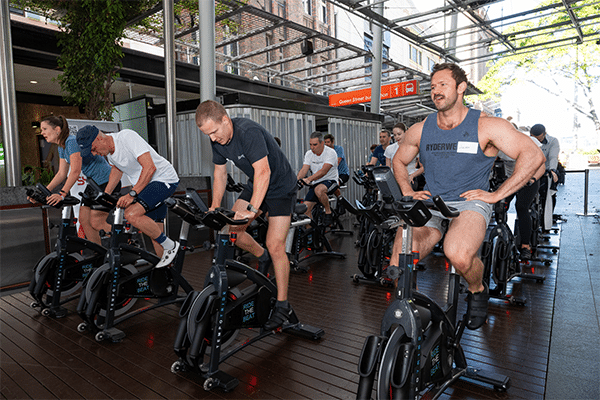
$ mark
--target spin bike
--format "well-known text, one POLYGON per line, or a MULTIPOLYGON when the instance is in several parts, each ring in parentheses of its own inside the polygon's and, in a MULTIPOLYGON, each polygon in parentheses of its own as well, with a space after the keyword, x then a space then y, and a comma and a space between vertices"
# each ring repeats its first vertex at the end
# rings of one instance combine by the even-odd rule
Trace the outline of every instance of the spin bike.
MULTIPOLYGON (((61 209, 61 217, 55 250, 39 260, 33 269, 33 275, 29 287, 29 293, 34 300, 31 304, 31 308, 40 308, 42 315, 57 318, 67 316, 67 310, 62 305, 79 297, 78 291, 82 286, 85 279, 92 270, 103 264, 107 249, 102 246, 88 240, 78 237, 73 209, 80 201, 72 196, 67 196, 53 207, 61 209)), ((44 185, 38 182, 35 189, 26 189, 27 196, 48 207, 46 198, 52 194, 44 185)))
POLYGON ((178 294, 179 286, 189 293, 194 290, 181 274, 186 251, 193 251, 194 247, 187 247, 187 239, 190 226, 195 223, 183 220, 179 240, 180 246, 172 267, 156 269, 153 267, 161 260, 157 256, 141 248, 128 243, 124 210, 116 207, 117 198, 99 190, 93 199, 97 203, 114 208, 113 214, 114 218, 110 238, 110 244, 106 262, 91 274, 80 296, 77 312, 84 321, 77 326, 78 332, 91 331, 97 341, 110 340, 118 343, 125 337, 125 333, 114 326, 149 310, 183 301, 185 297, 178 294), (138 298, 151 299, 159 299, 156 303, 131 311, 138 298), (132 264, 131 259, 138 260, 132 264))
POLYGON ((362 220, 368 222, 368 233, 362 236, 361 240, 358 244, 359 249, 357 261, 357 265, 362 274, 355 274, 351 276, 353 282, 357 283, 362 282, 377 283, 383 286, 392 286, 392 280, 388 278, 385 272, 391 253, 397 227, 400 219, 394 216, 389 217, 384 213, 385 203, 381 201, 370 205, 368 208, 358 204, 356 209, 347 199, 341 198, 342 205, 352 214, 362 220))
MULTIPOLYGON (((302 262, 316 256, 323 256, 341 258, 345 258, 347 254, 333 251, 332 247, 326 235, 328 227, 323 224, 323 220, 325 213, 324 209, 319 201, 313 208, 312 219, 305 215, 307 205, 303 204, 296 206, 292 221, 291 227, 294 228, 292 233, 288 235, 286 246, 290 259, 291 268, 296 271, 308 272, 308 267, 299 265, 302 262), (310 254, 302 255, 306 251, 310 252, 310 254)), ((335 183, 327 192, 328 196, 335 192, 339 186, 335 183)), ((305 186, 312 187, 314 184, 309 185, 300 180, 298 182, 298 190, 305 186)))
MULTIPOLYGON (((397 279, 396 298, 386 310, 381 324, 380 335, 367 336, 359 361, 358 369, 360 377, 356 399, 370 399, 376 374, 376 399, 417 399, 426 394, 429 398, 437 399, 453 382, 463 377, 490 385, 497 391, 506 391, 510 386, 510 378, 502 376, 485 376, 468 365, 460 343, 467 319, 466 313, 457 323, 457 311, 460 288, 460 276, 451 268, 446 306, 442 308, 427 296, 415 290, 417 258, 412 250, 412 227, 424 226, 432 215, 428 205, 422 201, 390 194, 396 201, 386 204, 389 215, 396 215, 402 219, 405 225, 402 231, 403 247, 398 266, 391 266, 386 270, 390 279, 397 279)), ((439 196, 432 198, 436 209, 449 218, 458 217, 458 212, 449 209, 439 196)), ((395 185, 400 195, 394 176, 390 173, 381 177, 389 185, 395 185)))
POLYGON ((532 279, 539 283, 543 283, 546 277, 542 275, 522 272, 516 240, 507 223, 507 217, 508 205, 505 199, 495 204, 494 214, 496 225, 489 228, 485 240, 482 246, 481 259, 484 265, 484 278, 489 288, 489 296, 495 298, 507 301, 511 304, 523 306, 527 303, 525 297, 518 297, 508 293, 508 282, 514 278, 521 278, 532 279), (491 284, 493 280, 495 287, 491 284))
MULTIPOLYGON (((220 370, 218 366, 234 354, 259 340, 277 332, 265 331, 263 327, 274 307, 277 296, 277 288, 273 279, 267 278, 267 271, 259 271, 233 259, 236 233, 227 234, 219 232, 217 236, 215 254, 213 263, 206 277, 203 290, 189 293, 179 312, 181 318, 174 345, 174 350, 179 359, 172 364, 171 371, 175 373, 187 370, 193 370, 201 374, 205 381, 203 386, 206 391, 218 387, 227 392, 232 390, 240 383, 237 379, 220 370), (224 353, 223 349, 232 343, 241 328, 254 328, 259 330, 257 335, 224 353)), ((204 225, 220 232, 227 225, 244 225, 248 220, 233 220, 235 212, 220 208, 210 212, 200 198, 197 196, 184 202, 178 198, 173 211, 181 215, 188 214, 201 221, 204 225)), ((323 330, 300 323, 294 312, 280 330, 314 340, 321 338, 324 334, 323 330)))

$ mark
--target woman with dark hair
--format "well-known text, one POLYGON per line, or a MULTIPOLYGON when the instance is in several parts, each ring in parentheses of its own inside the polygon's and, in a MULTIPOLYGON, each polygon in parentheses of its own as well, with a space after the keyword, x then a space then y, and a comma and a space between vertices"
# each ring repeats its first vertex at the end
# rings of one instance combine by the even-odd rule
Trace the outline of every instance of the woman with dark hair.
MULTIPOLYGON (((110 165, 103 157, 91 155, 82 158, 75 136, 69 134, 69 128, 67 120, 62 116, 51 115, 42 119, 40 126, 42 136, 50 143, 57 144, 60 159, 59 170, 47 187, 51 191, 65 181, 59 193, 48 196, 47 201, 49 205, 55 205, 67 196, 82 172, 87 177, 92 179, 104 189, 108 181, 111 169, 110 165)), ((96 210, 91 210, 90 205, 83 199, 79 212, 79 220, 87 239, 99 244, 101 243, 99 231, 110 232, 111 228, 106 221, 108 213, 96 210)), ((115 191, 121 190, 119 184, 115 191)))

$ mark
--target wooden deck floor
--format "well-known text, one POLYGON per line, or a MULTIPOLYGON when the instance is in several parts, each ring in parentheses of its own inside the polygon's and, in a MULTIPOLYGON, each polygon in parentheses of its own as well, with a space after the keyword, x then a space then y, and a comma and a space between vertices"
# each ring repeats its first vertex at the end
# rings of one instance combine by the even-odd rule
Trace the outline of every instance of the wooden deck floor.
MULTIPOLYGON (((96 342, 92 334, 76 332, 80 318, 73 313, 59 320, 44 317, 29 306, 31 300, 26 292, 0 298, 1 387, 0 394, 3 399, 159 399, 207 398, 212 399, 315 399, 354 398, 357 385, 357 364, 365 336, 378 333, 380 320, 392 296, 388 289, 374 285, 353 283, 349 276, 357 272, 354 237, 332 237, 332 246, 347 253, 347 259, 313 258, 309 273, 291 273, 289 299, 302 322, 325 329, 325 336, 317 342, 283 334, 268 337, 227 360, 222 369, 240 380, 239 386, 229 394, 218 390, 207 392, 202 388, 203 380, 193 373, 172 374, 170 368, 176 357, 172 349, 178 322, 178 306, 168 306, 142 314, 119 325, 127 336, 121 343, 96 342)), ((515 280, 513 290, 529 299, 526 307, 519 307, 498 301, 490 303, 488 324, 476 331, 466 331, 462 342, 468 359, 475 367, 511 376, 512 386, 507 393, 497 393, 468 382, 458 382, 446 391, 443 398, 466 399, 540 399, 544 397, 556 274, 556 256, 548 252, 554 261, 550 266, 535 266, 536 271, 547 275, 544 283, 515 280)), ((437 300, 445 299, 446 273, 434 256, 427 259, 427 270, 419 275, 419 289, 437 300)), ((211 253, 189 253, 183 272, 194 287, 200 288, 209 265, 211 253)), ((244 341, 251 333, 242 331, 238 340, 244 341)), ((73 311, 77 305, 73 302, 66 306, 73 311)), ((461 303, 461 316, 466 307, 461 303)), ((551 241, 558 243, 558 234, 551 241)))

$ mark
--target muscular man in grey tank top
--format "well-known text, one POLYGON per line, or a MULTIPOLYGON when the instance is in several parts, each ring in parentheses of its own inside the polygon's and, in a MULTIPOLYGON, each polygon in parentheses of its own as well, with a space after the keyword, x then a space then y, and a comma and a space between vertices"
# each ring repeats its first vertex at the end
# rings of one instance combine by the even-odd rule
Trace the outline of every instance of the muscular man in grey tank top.
MULTIPOLYGON (((491 213, 492 205, 523 187, 544 162, 544 156, 531 140, 517 131, 508 121, 471 110, 464 105, 463 100, 468 84, 465 72, 455 64, 435 64, 431 76, 431 97, 438 111, 409 129, 393 160, 394 173, 404 195, 423 200, 437 194, 462 213, 450 222, 444 240, 444 251, 447 258, 468 283, 468 328, 477 329, 485 323, 487 316, 488 289, 483 282, 483 264, 476 254, 483 241, 491 213), (514 173, 494 192, 489 192, 489 173, 499 150, 516 160, 514 173), (426 183, 425 191, 414 192, 410 184, 406 167, 418 153, 423 164, 426 183)), ((435 214, 426 226, 414 229, 413 247, 424 258, 442 237, 442 215, 435 214)), ((397 265, 401 247, 402 237, 400 229, 396 237, 390 264, 397 265)))

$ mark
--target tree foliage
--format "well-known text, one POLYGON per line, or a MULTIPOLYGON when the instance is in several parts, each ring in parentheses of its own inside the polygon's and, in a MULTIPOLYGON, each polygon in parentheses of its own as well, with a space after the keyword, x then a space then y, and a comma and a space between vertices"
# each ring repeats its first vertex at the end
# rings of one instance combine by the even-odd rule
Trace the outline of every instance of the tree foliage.
MULTIPOLYGON (((111 86, 119 76, 118 72, 122 65, 122 42, 128 22, 161 4, 163 0, 11 0, 14 6, 34 11, 58 22, 59 31, 56 35, 61 52, 57 62, 61 72, 57 79, 62 89, 64 100, 69 104, 84 107, 87 118, 112 120, 113 107, 110 96, 111 86)), ((176 29, 187 29, 197 24, 199 11, 198 0, 179 0, 174 7, 176 29)), ((136 26, 162 35, 162 12, 157 12, 137 22, 136 26)), ((216 9, 217 15, 231 10, 228 6, 218 5, 216 9)), ((234 30, 237 25, 233 21, 226 20, 226 24, 234 30)))
MULTIPOLYGON (((598 36, 589 37, 581 43, 577 44, 575 29, 566 29, 571 25, 569 16, 563 8, 561 12, 540 14, 539 19, 532 19, 515 24, 507 34, 509 38, 513 38, 518 45, 517 54, 500 58, 488 63, 489 70, 477 86, 485 92, 479 99, 492 99, 498 101, 503 91, 507 86, 520 82, 530 82, 546 91, 547 93, 558 97, 579 113, 593 122, 597 132, 600 132, 600 122, 591 91, 600 88, 600 47, 596 43, 598 36), (579 97, 574 100, 568 95, 562 92, 562 83, 566 78, 573 83, 569 87, 577 86, 579 97), (555 43, 546 45, 542 50, 534 50, 534 46, 541 43, 555 43), (535 29, 543 26, 544 29, 527 33, 522 32, 535 29)), ((587 35, 597 33, 597 17, 600 13, 600 5, 594 3, 584 6, 578 6, 576 2, 571 4, 574 12, 581 23, 583 33, 587 35)), ((491 52, 498 51, 499 45, 492 44, 491 52)), ((540 5, 554 4, 556 1, 547 1, 540 5)))

